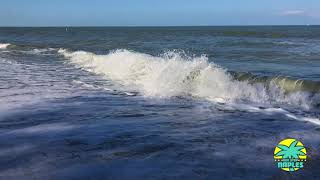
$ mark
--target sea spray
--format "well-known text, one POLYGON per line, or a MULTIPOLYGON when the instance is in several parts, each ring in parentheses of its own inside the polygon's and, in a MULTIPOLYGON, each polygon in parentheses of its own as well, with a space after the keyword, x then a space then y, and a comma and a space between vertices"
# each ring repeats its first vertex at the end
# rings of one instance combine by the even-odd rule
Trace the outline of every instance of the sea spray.
POLYGON ((0 43, 0 49, 6 49, 7 47, 11 45, 12 44, 6 43, 0 43))
POLYGON ((306 109, 310 108, 314 102, 313 97, 307 92, 301 91, 297 92, 287 93, 272 81, 267 83, 251 83, 248 81, 238 81, 225 69, 209 61, 206 56, 194 57, 186 57, 176 52, 168 52, 158 57, 123 49, 113 51, 106 55, 97 55, 93 53, 82 51, 71 52, 61 48, 58 52, 70 60, 71 63, 83 69, 103 76, 108 79, 134 89, 146 96, 159 97, 188 96, 193 96, 219 102, 249 102, 261 105, 266 104, 279 104, 283 103, 300 106, 306 109))

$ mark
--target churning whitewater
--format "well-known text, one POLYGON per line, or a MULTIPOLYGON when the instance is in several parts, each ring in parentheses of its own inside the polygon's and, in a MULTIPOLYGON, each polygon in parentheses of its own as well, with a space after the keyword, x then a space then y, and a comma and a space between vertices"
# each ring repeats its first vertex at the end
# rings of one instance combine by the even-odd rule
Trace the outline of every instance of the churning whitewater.
POLYGON ((8 43, 0 43, 0 49, 5 49, 9 46, 11 45, 8 43))
POLYGON ((241 81, 235 80, 231 74, 225 69, 213 63, 209 63, 207 56, 193 57, 189 57, 181 53, 172 51, 165 53, 158 57, 153 56, 146 54, 122 49, 113 51, 106 55, 97 55, 93 53, 82 51, 71 52, 61 48, 58 52, 68 58, 72 64, 87 71, 102 75, 109 80, 113 80, 130 89, 141 92, 144 96, 159 97, 188 96, 203 98, 212 101, 222 103, 253 103, 257 106, 264 106, 286 104, 303 107, 308 110, 317 103, 319 98, 319 94, 314 94, 304 91, 292 92, 288 93, 277 85, 276 81, 269 81, 267 84, 263 83, 256 83, 252 84, 247 81, 241 81))

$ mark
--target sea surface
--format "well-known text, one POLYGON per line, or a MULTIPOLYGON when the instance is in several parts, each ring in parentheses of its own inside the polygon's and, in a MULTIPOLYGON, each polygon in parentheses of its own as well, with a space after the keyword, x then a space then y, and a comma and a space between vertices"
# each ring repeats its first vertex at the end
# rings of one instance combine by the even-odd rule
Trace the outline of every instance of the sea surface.
POLYGON ((220 27, 68 27, 46 28, 0 28, 0 179, 193 179, 320 179, 320 26, 258 26, 220 27), (304 168, 290 173, 278 169, 273 158, 274 147, 285 138, 296 138, 306 146, 308 158, 304 168))

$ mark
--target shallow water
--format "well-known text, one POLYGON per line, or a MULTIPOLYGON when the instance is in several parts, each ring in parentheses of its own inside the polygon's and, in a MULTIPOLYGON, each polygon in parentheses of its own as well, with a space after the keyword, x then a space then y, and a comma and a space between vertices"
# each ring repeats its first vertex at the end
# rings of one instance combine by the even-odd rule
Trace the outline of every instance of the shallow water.
POLYGON ((205 179, 219 177, 230 179, 255 178, 318 178, 320 134, 320 89, 320 41, 319 26, 270 26, 266 27, 229 27, 89 28, 0 28, 0 177, 8 179, 79 179, 98 178, 115 179, 205 179), (308 159, 305 168, 289 174, 278 169, 273 161, 273 150, 280 140, 289 137, 299 139, 307 147, 308 159))

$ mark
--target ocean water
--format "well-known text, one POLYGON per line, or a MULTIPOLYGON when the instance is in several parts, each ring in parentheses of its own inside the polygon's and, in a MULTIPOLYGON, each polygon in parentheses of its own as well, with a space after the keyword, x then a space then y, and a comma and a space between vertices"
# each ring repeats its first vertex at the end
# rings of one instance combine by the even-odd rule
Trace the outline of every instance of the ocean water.
POLYGON ((246 26, 240 27, 81 27, 55 28, 0 28, 0 179, 211 179, 215 178, 236 179, 279 179, 304 178, 315 179, 320 178, 320 87, 320 26, 246 26), (274 147, 282 140, 289 137, 299 139, 306 146, 308 158, 304 168, 296 172, 288 173, 277 168, 273 158, 274 147))

